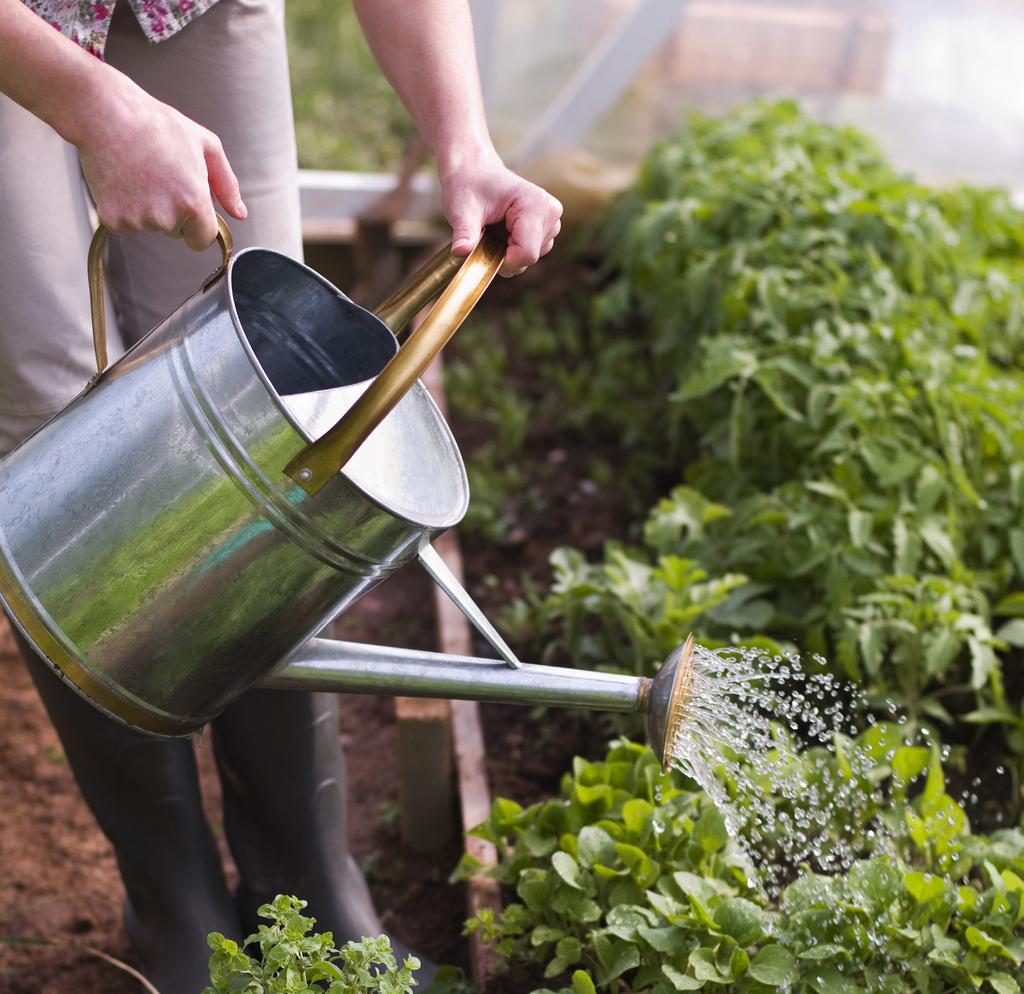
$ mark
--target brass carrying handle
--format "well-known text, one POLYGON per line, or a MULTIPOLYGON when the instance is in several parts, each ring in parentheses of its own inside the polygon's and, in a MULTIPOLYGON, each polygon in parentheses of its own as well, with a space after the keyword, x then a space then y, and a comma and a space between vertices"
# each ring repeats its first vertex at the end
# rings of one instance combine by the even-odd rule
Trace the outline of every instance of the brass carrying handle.
POLYGON ((347 413, 318 440, 303 448, 285 467, 284 473, 313 497, 341 470, 366 439, 401 399, 454 334, 493 279, 504 261, 506 242, 504 230, 488 228, 471 254, 464 260, 451 256, 450 245, 443 249, 387 299, 374 313, 395 332, 445 286, 443 292, 420 326, 416 328, 347 413))
MULTIPOLYGON (((111 231, 102 224, 97 228, 90 245, 87 264, 94 347, 97 367, 97 372, 90 384, 95 383, 103 373, 108 363, 104 289, 105 271, 103 253, 111 231)), ((232 255, 233 243, 231 234, 223 217, 216 213, 218 229, 217 239, 222 253, 222 261, 220 267, 204 281, 201 289, 205 290, 213 281, 225 271, 232 255)))

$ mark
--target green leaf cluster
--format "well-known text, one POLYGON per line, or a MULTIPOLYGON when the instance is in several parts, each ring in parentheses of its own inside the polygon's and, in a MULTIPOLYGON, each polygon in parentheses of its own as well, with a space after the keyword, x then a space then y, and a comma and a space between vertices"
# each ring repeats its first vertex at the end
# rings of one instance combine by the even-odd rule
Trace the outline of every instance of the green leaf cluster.
MULTIPOLYGON (((556 554, 554 588, 520 603, 511 617, 520 637, 532 635, 554 655, 627 669, 652 668, 692 628, 705 642, 788 642, 826 658, 835 670, 920 716, 999 724, 1011 751, 1024 756, 1024 705, 1018 684, 1007 687, 1005 665, 1024 644, 1024 215, 1001 191, 929 189, 896 172, 863 133, 813 122, 792 103, 746 106, 720 118, 694 117, 684 132, 652 149, 631 191, 609 212, 598 232, 606 268, 597 292, 559 313, 559 341, 537 330, 504 346, 532 362, 537 380, 525 395, 544 419, 559 414, 571 444, 615 444, 623 457, 606 479, 648 511, 633 546, 612 545, 596 566, 567 551, 556 554)), ((546 319, 532 304, 516 320, 536 324, 546 319)), ((494 397, 485 374, 475 382, 480 397, 494 397)))
MULTIPOLYGON (((624 989, 658 994, 707 989, 722 993, 787 991, 793 994, 931 994, 964 989, 1019 994, 1024 958, 1024 833, 1005 829, 988 837, 971 835, 964 814, 945 792, 941 769, 926 749, 887 750, 871 777, 893 784, 884 815, 903 830, 866 835, 863 854, 841 877, 801 872, 774 898, 765 893, 744 854, 731 842, 721 815, 703 792, 679 774, 663 775, 651 750, 621 739, 600 763, 577 760, 563 781, 561 796, 524 809, 506 798, 495 800, 489 819, 475 831, 498 846, 500 861, 494 873, 514 891, 515 899, 498 917, 485 910, 467 924, 508 957, 535 965, 544 980, 565 982, 560 994, 583 994, 624 989), (906 801, 906 786, 922 775, 927 780, 915 801, 906 801)), ((884 728, 852 746, 869 755, 890 732, 884 728)))
POLYGON ((217 932, 209 934, 211 984, 202 994, 404 994, 410 994, 416 983, 412 973, 421 965, 415 957, 407 957, 403 965, 398 967, 386 934, 347 943, 340 949, 334 947, 332 932, 310 934, 316 920, 301 914, 307 903, 292 896, 278 895, 271 904, 262 905, 258 910, 260 916, 270 921, 240 943, 217 932), (255 946, 259 955, 250 956, 243 950, 255 946))

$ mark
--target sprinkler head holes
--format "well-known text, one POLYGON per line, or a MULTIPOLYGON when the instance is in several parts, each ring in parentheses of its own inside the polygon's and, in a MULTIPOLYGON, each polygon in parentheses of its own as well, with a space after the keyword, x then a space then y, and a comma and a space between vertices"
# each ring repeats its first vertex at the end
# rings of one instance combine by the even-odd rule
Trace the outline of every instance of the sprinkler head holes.
POLYGON ((663 770, 668 773, 672 757, 672 747, 681 731, 681 727, 686 717, 693 690, 693 663, 694 641, 692 633, 683 645, 671 653, 654 679, 650 681, 646 696, 647 730, 649 741, 662 762, 663 770))

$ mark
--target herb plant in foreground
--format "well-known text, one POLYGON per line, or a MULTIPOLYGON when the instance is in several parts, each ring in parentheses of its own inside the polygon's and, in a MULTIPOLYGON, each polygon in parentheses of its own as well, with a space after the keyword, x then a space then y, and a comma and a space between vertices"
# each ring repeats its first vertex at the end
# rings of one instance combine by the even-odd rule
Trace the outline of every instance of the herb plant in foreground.
MULTIPOLYGON (((945 792, 941 767, 920 747, 899 746, 881 755, 872 777, 890 784, 886 798, 863 823, 863 854, 842 875, 828 876, 799 870, 776 897, 766 894, 746 857, 729 838, 721 816, 704 794, 678 775, 664 776, 651 750, 620 740, 598 764, 578 760, 563 782, 562 797, 526 808, 500 798, 477 834, 494 842, 501 858, 496 873, 516 896, 498 918, 485 911, 468 923, 507 957, 535 966, 539 977, 571 994, 623 990, 661 994, 697 990, 728 994, 786 991, 792 994, 948 994, 971 991, 1020 994, 1024 958, 1024 833, 1004 829, 988 837, 971 835, 963 812, 945 792), (911 802, 905 798, 915 780, 921 792, 911 802)), ((869 750, 890 734, 884 728, 847 748, 869 750)))
POLYGON ((241 944, 216 932, 210 934, 209 943, 213 953, 210 962, 211 985, 202 994, 395 994, 409 994, 416 983, 412 974, 421 964, 413 957, 408 957, 400 968, 396 962, 387 936, 367 938, 335 948, 331 932, 310 934, 316 919, 301 915, 307 902, 280 894, 272 903, 261 906, 257 913, 270 921, 241 944), (250 956, 243 950, 253 946, 258 948, 259 956, 250 956))

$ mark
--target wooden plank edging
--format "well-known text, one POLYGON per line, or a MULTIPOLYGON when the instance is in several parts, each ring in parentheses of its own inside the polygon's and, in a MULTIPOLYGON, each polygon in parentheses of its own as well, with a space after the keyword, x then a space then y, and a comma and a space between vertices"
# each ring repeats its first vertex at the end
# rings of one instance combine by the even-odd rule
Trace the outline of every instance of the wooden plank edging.
MULTIPOLYGON (((452 734, 459 792, 461 816, 466 850, 485 870, 497 864, 497 853, 492 843, 464 834, 488 818, 491 803, 486 768, 486 753, 478 703, 473 701, 450 701, 452 734)), ((460 655, 473 655, 473 643, 470 626, 465 617, 440 588, 434 587, 439 647, 442 652, 460 655)), ((471 916, 484 909, 491 909, 497 914, 501 909, 500 887, 497 880, 477 875, 467 882, 467 913, 471 916)), ((470 937, 471 972, 473 982, 483 991, 498 959, 494 952, 476 934, 470 937)), ((456 531, 447 531, 432 544, 461 583, 465 581, 463 563, 456 531)), ((443 415, 448 417, 442 383, 442 363, 439 355, 425 373, 423 380, 443 415)))

